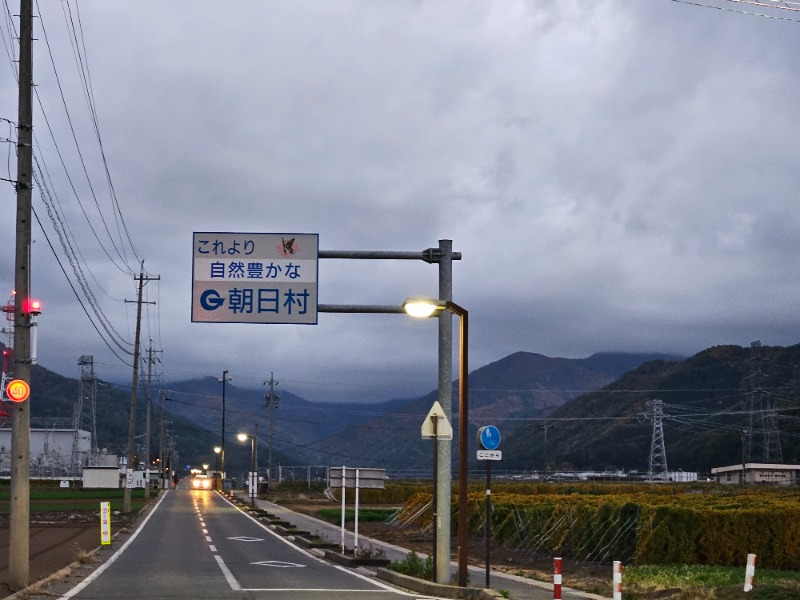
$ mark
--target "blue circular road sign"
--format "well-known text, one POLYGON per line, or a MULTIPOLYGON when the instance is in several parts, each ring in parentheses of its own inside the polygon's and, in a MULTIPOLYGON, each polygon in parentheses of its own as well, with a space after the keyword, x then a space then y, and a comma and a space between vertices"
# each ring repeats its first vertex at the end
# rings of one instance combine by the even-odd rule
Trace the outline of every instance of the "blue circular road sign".
POLYGON ((478 436, 480 444, 487 450, 494 450, 499 446, 501 439, 500 433, 497 427, 491 425, 482 427, 478 431, 478 436))

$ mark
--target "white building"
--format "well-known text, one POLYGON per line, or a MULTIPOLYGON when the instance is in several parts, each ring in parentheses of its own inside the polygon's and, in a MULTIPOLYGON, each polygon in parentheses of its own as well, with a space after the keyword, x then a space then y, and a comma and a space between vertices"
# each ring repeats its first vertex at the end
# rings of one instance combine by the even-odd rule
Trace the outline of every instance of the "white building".
POLYGON ((739 484, 744 483, 786 485, 796 485, 799 480, 800 465, 757 463, 742 464, 712 468, 711 472, 717 482, 723 484, 739 484))
MULTIPOLYGON (((31 476, 50 476, 67 474, 71 470, 73 459, 73 449, 77 452, 80 464, 85 465, 91 452, 91 436, 89 432, 83 430, 51 428, 53 429, 30 429, 30 438, 31 476)), ((0 473, 10 473, 11 429, 0 429, 0 473)))

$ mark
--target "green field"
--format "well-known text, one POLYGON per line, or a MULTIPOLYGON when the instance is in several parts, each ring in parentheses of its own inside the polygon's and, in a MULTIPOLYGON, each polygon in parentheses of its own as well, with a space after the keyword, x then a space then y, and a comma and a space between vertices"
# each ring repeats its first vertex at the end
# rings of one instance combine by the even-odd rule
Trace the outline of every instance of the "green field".
MULTIPOLYGON (((32 513, 49 512, 73 512, 92 511, 99 512, 100 502, 105 501, 111 502, 111 511, 121 511, 123 507, 124 495, 124 489, 90 489, 86 490, 69 488, 43 487, 36 486, 30 488, 30 509, 32 513)), ((145 504, 144 489, 138 488, 132 490, 131 499, 131 507, 134 512, 140 510, 145 504)), ((10 500, 10 490, 4 485, 0 490, 0 514, 9 512, 10 500)), ((158 492, 153 492, 152 497, 158 492)))

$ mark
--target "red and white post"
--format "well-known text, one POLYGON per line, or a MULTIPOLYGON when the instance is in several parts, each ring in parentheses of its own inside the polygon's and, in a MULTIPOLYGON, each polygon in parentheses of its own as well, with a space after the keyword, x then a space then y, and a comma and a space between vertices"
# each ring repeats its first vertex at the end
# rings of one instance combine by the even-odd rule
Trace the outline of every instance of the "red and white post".
POLYGON ((751 553, 752 554, 748 554, 747 561, 745 579, 744 588, 744 592, 748 592, 753 590, 756 559, 756 555, 751 553))
POLYGON ((622 600, 622 565, 620 561, 613 561, 613 600, 622 600))
POLYGON ((553 592, 553 600, 562 600, 562 595, 561 593, 562 589, 562 558, 554 558, 553 592))

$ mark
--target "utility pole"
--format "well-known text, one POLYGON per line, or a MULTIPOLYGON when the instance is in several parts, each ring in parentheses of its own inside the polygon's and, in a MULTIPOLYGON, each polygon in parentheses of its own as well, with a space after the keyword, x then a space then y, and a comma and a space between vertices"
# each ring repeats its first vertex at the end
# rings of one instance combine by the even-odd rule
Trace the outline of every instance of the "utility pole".
POLYGON ((226 431, 225 424, 226 402, 226 382, 231 380, 228 376, 228 370, 223 370, 222 380, 221 378, 222 386, 222 408, 221 431, 221 475, 223 483, 225 479, 225 441, 226 431))
POLYGON ((144 283, 161 277, 148 277, 144 275, 143 268, 144 261, 141 261, 139 277, 134 276, 134 280, 138 281, 137 317, 135 335, 130 413, 129 420, 129 432, 127 454, 127 468, 123 507, 123 513, 129 513, 131 509, 132 476, 135 469, 134 460, 135 450, 136 416, 140 352, 141 317, 142 303, 155 304, 155 302, 143 302, 142 298, 144 283))
POLYGON ((164 484, 165 454, 165 438, 164 415, 164 400, 166 394, 164 390, 160 390, 159 393, 159 489, 165 489, 168 487, 164 484))
POLYGON ((270 391, 265 397, 265 403, 269 410, 269 429, 268 452, 268 490, 271 491, 272 475, 272 453, 273 445, 274 423, 274 410, 279 405, 280 399, 280 395, 274 392, 274 388, 279 382, 274 379, 274 373, 271 372, 270 380, 264 384, 269 384, 270 391))
MULTIPOLYGON (((32 0, 20 0, 19 75, 17 135, 17 170, 16 189, 17 201, 16 224, 14 336, 14 372, 16 377, 30 384, 31 346, 30 281, 31 252, 32 170, 32 0)), ((11 421, 12 432, 11 449, 9 550, 8 583, 12 591, 24 588, 29 584, 30 476, 30 400, 13 403, 11 421)))
POLYGON ((145 490, 144 495, 147 500, 150 495, 150 468, 151 464, 150 457, 151 425, 152 389, 152 366, 156 359, 153 358, 153 354, 159 352, 152 349, 152 340, 149 340, 151 344, 148 349, 148 369, 146 395, 146 422, 145 445, 144 451, 146 463, 145 490))

